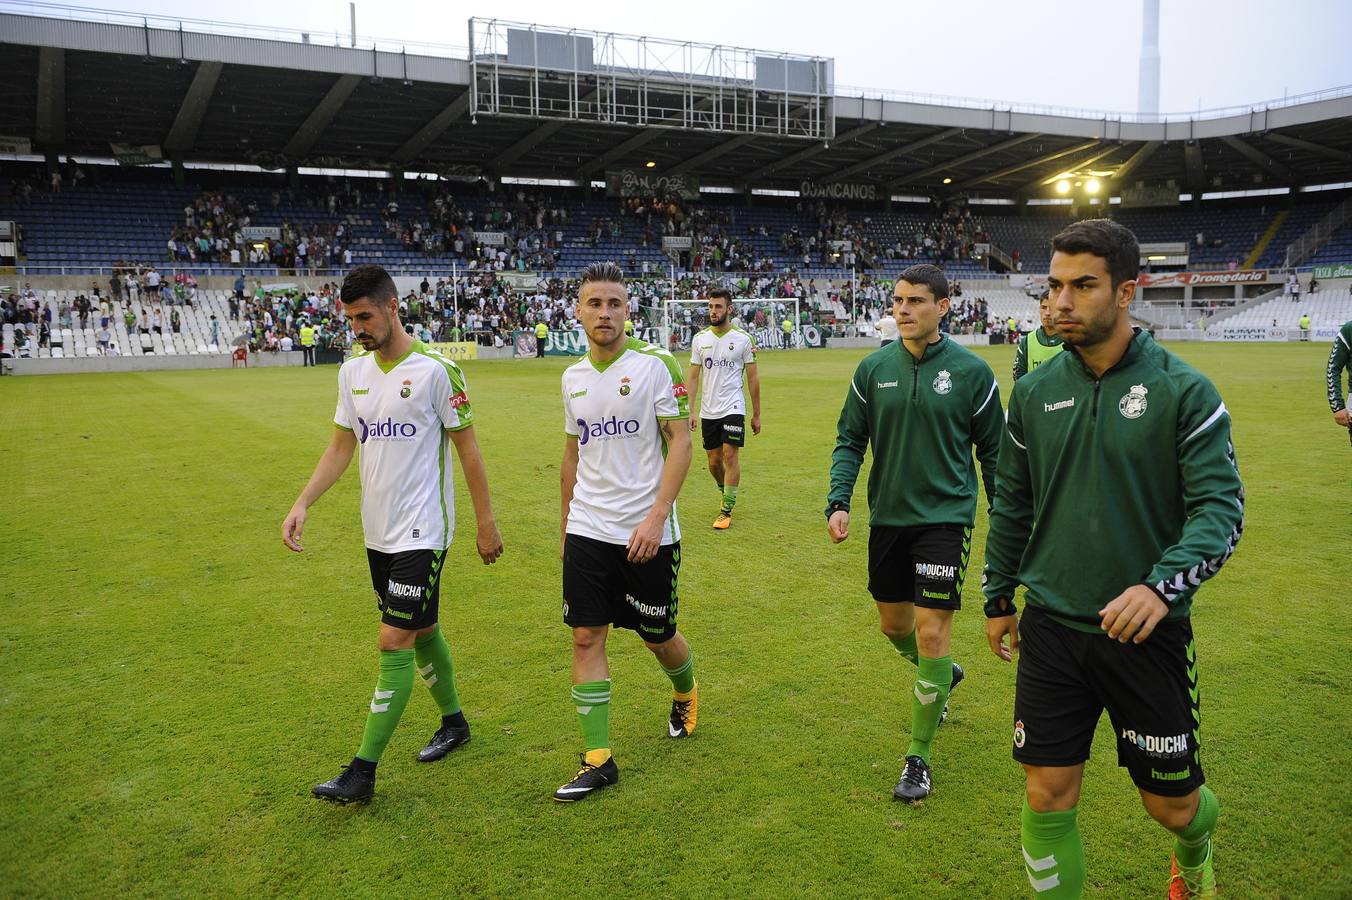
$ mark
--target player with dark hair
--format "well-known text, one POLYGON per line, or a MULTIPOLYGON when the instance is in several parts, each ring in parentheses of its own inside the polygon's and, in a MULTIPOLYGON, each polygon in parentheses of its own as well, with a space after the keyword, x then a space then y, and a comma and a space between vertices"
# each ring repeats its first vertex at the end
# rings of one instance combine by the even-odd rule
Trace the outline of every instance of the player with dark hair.
POLYGON ((583 273, 575 312, 590 343, 588 356, 566 369, 562 377, 565 441, 561 472, 561 554, 563 562, 563 619, 573 632, 572 695, 584 742, 581 766, 572 780, 558 788, 552 797, 561 803, 579 800, 618 781, 618 769, 610 749, 608 714, 611 686, 605 643, 611 626, 636 631, 672 682, 673 700, 666 731, 670 738, 685 738, 697 728, 698 694, 690 648, 677 628, 680 537, 675 502, 692 459, 687 394, 678 363, 668 351, 626 335, 623 326, 629 310, 623 271, 614 263, 597 263, 583 273))
POLYGON ((504 551, 494 517, 485 467, 476 440, 464 376, 457 365, 407 334, 399 319, 397 287, 383 268, 368 264, 351 270, 340 288, 344 312, 363 350, 340 367, 335 431, 314 472, 282 524, 282 540, 289 549, 302 553, 301 537, 308 510, 343 474, 360 444, 361 514, 371 580, 382 617, 379 635, 380 670, 359 752, 337 777, 313 788, 315 797, 336 802, 367 801, 374 795, 376 766, 411 695, 416 667, 442 712, 442 724, 418 756, 419 762, 435 761, 470 740, 470 729, 461 709, 449 646, 437 623, 441 572, 454 531, 454 488, 446 449, 453 443, 472 499, 478 526, 476 547, 485 564, 492 564, 504 551))
MULTIPOLYGON (((1343 374, 1344 370, 1348 372, 1349 386, 1348 396, 1352 398, 1352 320, 1342 326, 1333 341, 1326 373, 1328 400, 1336 424, 1345 428, 1352 426, 1352 422, 1349 418, 1349 410, 1342 390, 1343 374)), ((1349 439, 1352 440, 1352 430, 1349 430, 1349 439)))
POLYGON ((1040 326, 1029 333, 1022 336, 1018 342, 1013 367, 1013 380, 1016 381, 1063 350, 1064 344, 1055 331, 1051 311, 1050 291, 1044 291, 1039 298, 1039 308, 1040 326))
POLYGON ((931 791, 930 749, 938 724, 945 718, 950 691, 965 675, 950 653, 953 613, 959 608, 976 510, 977 480, 972 447, 979 458, 988 499, 994 496, 994 477, 1003 419, 996 376, 983 360, 939 331, 939 322, 949 309, 948 286, 942 269, 919 263, 904 270, 895 285, 893 311, 902 340, 870 353, 859 365, 847 390, 831 464, 827 514, 829 535, 836 544, 848 538, 851 495, 867 448, 872 447, 873 463, 868 482, 870 516, 868 588, 877 605, 882 631, 902 656, 918 667, 911 693, 911 740, 894 797, 909 802, 922 801, 931 791))
POLYGON ((1127 769, 1150 815, 1176 836, 1170 898, 1215 897, 1211 842, 1219 804, 1205 782, 1199 754, 1200 720, 1197 652, 1188 615, 1198 586, 1216 574, 1235 549, 1243 529, 1244 495, 1231 443, 1229 414, 1211 382, 1130 324, 1128 311, 1136 290, 1140 251, 1133 233, 1110 220, 1075 222, 1054 238, 1049 280, 1054 323, 1068 349, 1017 382, 1011 394, 986 551, 986 632, 992 652, 1006 661, 1018 650, 1012 754, 1027 772, 1022 818, 1023 857, 1034 892, 1045 898, 1080 897, 1086 865, 1076 817, 1084 766, 1101 713, 1107 709, 1117 740, 1118 764, 1127 769), (1024 615, 1016 620, 1013 597, 1020 582, 1027 587, 1024 615))
POLYGON ((690 426, 692 433, 699 425, 710 472, 720 491, 721 507, 712 527, 721 531, 730 527, 740 485, 740 448, 745 445, 746 406, 743 391, 744 377, 752 403, 751 427, 753 434, 760 434, 760 387, 754 340, 750 334, 731 323, 732 293, 724 287, 709 291, 708 306, 710 325, 692 338, 688 388, 692 400, 700 394, 701 372, 705 373, 700 416, 691 415, 690 426))

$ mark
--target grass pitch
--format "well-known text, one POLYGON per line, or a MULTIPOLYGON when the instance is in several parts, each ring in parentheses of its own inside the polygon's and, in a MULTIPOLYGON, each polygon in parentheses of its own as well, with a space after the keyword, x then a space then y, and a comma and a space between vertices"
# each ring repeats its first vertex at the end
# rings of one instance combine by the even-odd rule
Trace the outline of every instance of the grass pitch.
MULTIPOLYGON (((612 741, 623 776, 619 786, 578 805, 553 805, 548 793, 573 773, 580 741, 569 695, 569 636, 561 621, 557 523, 561 360, 469 363, 465 366, 507 555, 490 569, 474 556, 472 507, 460 481, 457 537, 443 581, 442 622, 451 643, 474 742, 433 766, 412 759, 437 722, 434 704, 419 686, 381 766, 377 798, 368 808, 332 808, 308 795, 354 754, 376 673, 376 615, 362 551, 355 467, 311 512, 302 557, 282 548, 278 526, 330 435, 335 368, 10 378, 0 383, 5 552, 0 555, 0 724, 8 754, 0 775, 0 883, 17 895, 629 895, 1018 897, 1028 893, 1018 845, 1022 774, 1009 755, 1014 670, 985 649, 977 578, 969 579, 952 651, 969 673, 934 744, 936 793, 918 809, 891 801, 908 735, 910 669, 880 634, 866 589, 863 476, 853 538, 830 546, 822 513, 836 417, 860 350, 763 354, 764 433, 744 451, 743 493, 730 532, 709 529, 718 502, 699 452, 679 504, 684 531, 681 627, 694 646, 702 698, 699 732, 685 743, 664 737, 671 687, 635 635, 612 634, 612 741)), ((1249 495, 1247 532, 1233 560, 1201 593, 1194 617, 1202 661, 1204 762, 1222 807, 1215 854, 1221 887, 1228 897, 1352 896, 1352 777, 1348 498, 1352 454, 1322 400, 1323 345, 1183 346, 1176 351, 1214 378, 1234 418, 1235 445, 1249 495)), ((1171 841, 1142 811, 1103 718, 1080 805, 1091 894, 1116 897, 1163 896, 1171 841)), ((1012 348, 983 349, 1007 390, 1012 348)), ((980 516, 972 568, 979 570, 986 521, 980 516)))

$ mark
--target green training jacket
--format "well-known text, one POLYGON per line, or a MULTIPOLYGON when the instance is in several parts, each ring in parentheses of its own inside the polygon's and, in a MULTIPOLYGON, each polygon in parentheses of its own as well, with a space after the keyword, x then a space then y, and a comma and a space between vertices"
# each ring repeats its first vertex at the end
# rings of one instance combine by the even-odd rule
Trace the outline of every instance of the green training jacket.
POLYGON ((866 448, 872 444, 873 461, 867 489, 871 525, 910 526, 941 524, 974 524, 977 487, 972 447, 980 460, 988 503, 994 495, 994 481, 1003 421, 999 390, 993 371, 984 360, 945 336, 928 346, 922 359, 914 358, 900 339, 870 354, 858 365, 846 394, 831 464, 827 516, 836 508, 848 510, 866 448))
POLYGON ((1167 619, 1182 619, 1188 616, 1197 586, 1217 573, 1232 554, 1243 530, 1244 492, 1231 443, 1230 416, 1211 382, 1138 329, 1123 358, 1097 380, 1072 347, 1018 380, 1011 397, 986 545, 985 609, 987 617, 1005 614, 1013 609, 1012 595, 1020 582, 1027 587, 1026 602, 1070 623, 1097 630, 1099 610, 1132 584, 1148 585, 1170 608, 1167 619), (1000 599, 1010 600, 1009 611, 999 608, 1000 599))
POLYGON ((1334 339, 1327 368, 1327 381, 1328 399, 1331 410, 1336 413, 1346 407, 1342 387, 1342 374, 1345 368, 1348 372, 1349 388, 1349 396, 1352 396, 1352 320, 1343 325, 1334 339))

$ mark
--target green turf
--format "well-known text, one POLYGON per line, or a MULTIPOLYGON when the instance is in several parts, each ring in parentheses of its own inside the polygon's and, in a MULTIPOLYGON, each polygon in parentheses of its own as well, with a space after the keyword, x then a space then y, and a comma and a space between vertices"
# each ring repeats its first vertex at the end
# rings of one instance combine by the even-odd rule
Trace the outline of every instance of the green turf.
MULTIPOLYGON (((378 797, 368 808, 333 808, 308 795, 354 754, 376 673, 376 615, 362 551, 355 468, 311 511, 302 557, 283 549, 278 526, 330 435, 335 368, 10 378, 0 382, 5 551, 0 557, 0 729, 7 751, 0 773, 0 884, 5 894, 632 895, 1015 897, 1027 893, 1018 843, 1021 773, 1009 756, 1013 669, 989 655, 982 634, 978 579, 969 579, 953 652, 969 673, 934 744, 936 793, 919 809, 890 800, 907 739, 911 670, 881 635, 865 588, 865 529, 837 548, 828 543, 822 510, 836 418, 858 350, 763 354, 764 433, 745 450, 742 490, 732 531, 710 530, 718 501, 699 454, 683 492, 682 628, 695 649, 702 696, 698 734, 683 743, 664 738, 671 686, 632 633, 613 635, 612 741, 622 770, 621 785, 579 805, 555 806, 547 795, 573 772, 580 741, 569 695, 569 635, 561 623, 557 523, 561 360, 467 363, 466 368, 507 555, 488 569, 472 553, 473 514, 460 482, 459 531, 443 581, 442 611, 475 741, 431 767, 412 759, 435 725, 435 705, 420 685, 381 766, 378 797)), ((1235 443, 1249 495, 1246 535, 1225 571, 1201 592, 1194 619, 1202 659, 1204 761, 1222 807, 1215 861, 1227 897, 1352 895, 1352 777, 1348 491, 1352 452, 1323 405, 1323 346, 1183 346, 1178 351, 1213 377, 1234 417, 1235 443)), ((1104 717, 1081 804, 1090 891, 1100 896, 1163 896, 1171 842, 1147 817, 1116 757, 1104 717)), ((983 350, 1008 386, 1009 347, 983 350)), ((972 566, 981 565, 985 517, 979 519, 972 566)))

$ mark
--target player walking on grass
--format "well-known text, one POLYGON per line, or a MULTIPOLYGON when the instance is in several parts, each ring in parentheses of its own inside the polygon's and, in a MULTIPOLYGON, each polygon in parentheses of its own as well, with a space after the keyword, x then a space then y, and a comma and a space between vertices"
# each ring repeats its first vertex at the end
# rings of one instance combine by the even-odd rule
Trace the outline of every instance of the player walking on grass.
MULTIPOLYGON (((1345 428, 1352 426, 1352 422, 1349 418, 1349 410, 1343 394, 1343 371, 1347 370, 1349 382, 1349 397, 1352 397, 1352 320, 1342 326, 1334 339, 1327 368, 1327 381, 1328 399, 1335 423, 1345 428)), ((1348 438, 1352 441, 1352 429, 1348 438)))
POLYGON ((607 711, 612 691, 605 645, 610 625, 636 631, 672 682, 674 694, 666 733, 673 738, 685 738, 696 729, 698 696, 690 647, 677 629, 678 575, 681 559, 675 502, 691 460, 687 394, 678 363, 669 352, 626 335, 623 328, 628 309, 622 269, 612 263, 596 263, 583 272, 576 314, 588 338, 589 354, 564 372, 562 380, 566 440, 561 468, 561 554, 563 562, 563 619, 573 633, 572 699, 582 731, 584 751, 579 772, 552 795, 556 801, 574 802, 618 781, 618 770, 610 749, 607 711))
POLYGON ((746 408, 743 390, 744 373, 752 404, 751 428, 754 435, 760 433, 760 387, 753 337, 731 324, 732 293, 723 287, 710 290, 708 305, 710 324, 692 339, 688 389, 692 399, 700 393, 701 372, 706 372, 699 417, 691 415, 691 432, 699 425, 710 471, 719 489, 722 505, 712 527, 721 531, 730 527, 740 485, 740 465, 739 450, 745 443, 746 408))
POLYGON ((374 792, 376 766, 412 693, 415 666, 442 712, 442 724, 417 758, 425 763, 436 760, 469 741, 471 735, 457 695, 451 652, 438 624, 440 575, 454 531, 453 481, 447 457, 447 443, 454 445, 471 495, 478 525, 476 547, 485 564, 492 564, 504 550, 493 515, 486 472, 476 440, 464 377, 457 365, 408 335, 399 320, 397 287, 383 268, 368 264, 351 270, 340 289, 345 314, 365 353, 344 362, 339 373, 339 394, 332 440, 282 526, 282 540, 293 551, 302 552, 300 540, 308 509, 342 475, 360 443, 361 513, 371 579, 382 616, 379 636, 380 670, 360 747, 352 762, 335 778, 313 788, 315 797, 340 802, 369 800, 374 792))
POLYGON ((1231 445, 1229 413, 1209 380, 1130 325, 1128 314, 1139 269, 1138 241, 1129 230, 1107 219, 1078 222, 1054 237, 1049 281, 1055 325, 1069 349, 1015 384, 1010 400, 986 551, 986 630, 992 652, 1006 661, 1019 650, 1014 708, 1013 755, 1026 771, 1026 796, 1022 816, 1023 857, 1033 890, 1042 898, 1079 898, 1085 880, 1085 859, 1076 819, 1083 772, 1097 722, 1106 707, 1117 735, 1118 764, 1127 769, 1150 815, 1176 835, 1170 898, 1216 896, 1210 839, 1217 821, 1218 801, 1205 783, 1199 753, 1200 716, 1197 654, 1189 617, 1193 595, 1230 557, 1243 530, 1244 494, 1231 445), (1023 620, 1016 621, 1013 596, 1019 582, 1027 587, 1023 620))
POLYGON ((1017 346, 1013 367, 1013 378, 1015 382, 1063 350, 1064 344, 1054 330, 1051 312, 1050 292, 1044 291, 1039 300, 1040 327, 1021 337, 1017 346))
POLYGON ((930 748, 938 725, 945 718, 950 691, 965 675, 949 654, 953 614, 959 608, 976 509, 977 481, 972 449, 980 459, 987 498, 992 496, 1003 419, 997 382, 987 363, 937 330, 949 307, 948 288, 944 273, 936 266, 918 263, 902 272, 895 286, 893 312, 902 340, 873 352, 858 366, 846 395, 831 465, 827 514, 829 535, 836 544, 848 538, 850 501, 866 449, 872 444, 873 464, 868 483, 870 517, 868 586, 879 611, 882 632, 918 670, 911 694, 911 740, 894 797, 909 802, 921 801, 931 792, 930 748))

